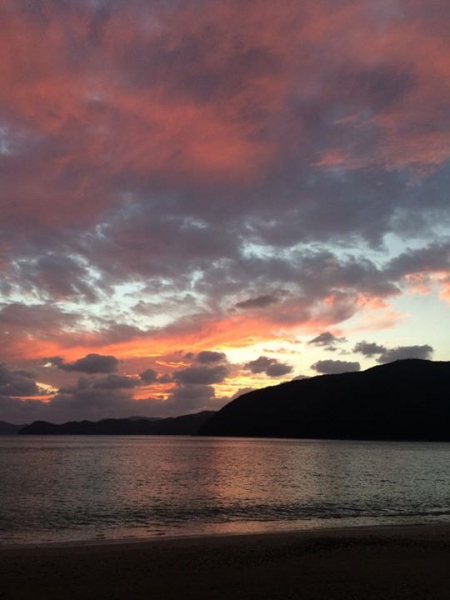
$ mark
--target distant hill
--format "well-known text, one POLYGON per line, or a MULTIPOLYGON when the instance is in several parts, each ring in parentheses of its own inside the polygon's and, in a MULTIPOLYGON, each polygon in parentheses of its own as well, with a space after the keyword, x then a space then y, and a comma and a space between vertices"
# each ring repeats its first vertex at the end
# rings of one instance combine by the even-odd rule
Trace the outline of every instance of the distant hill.
POLYGON ((213 411, 204 411, 199 413, 170 418, 152 420, 145 418, 140 419, 135 417, 128 419, 107 419, 96 422, 89 421, 69 422, 60 425, 42 421, 36 421, 22 429, 18 434, 23 435, 195 435, 199 429, 214 413, 213 411))
POLYGON ((214 436, 377 440, 401 440, 450 441, 450 362, 438 362, 410 359, 375 367, 365 371, 321 376, 294 381, 244 394, 225 406, 200 428, 199 435, 214 436))
POLYGON ((153 417, 135 416, 130 416, 132 417, 127 417, 128 420, 139 420, 158 421, 163 419, 160 417, 153 417))
POLYGON ((14 435, 18 434, 21 429, 25 427, 25 425, 18 425, 10 423, 4 421, 0 421, 0 435, 14 435))

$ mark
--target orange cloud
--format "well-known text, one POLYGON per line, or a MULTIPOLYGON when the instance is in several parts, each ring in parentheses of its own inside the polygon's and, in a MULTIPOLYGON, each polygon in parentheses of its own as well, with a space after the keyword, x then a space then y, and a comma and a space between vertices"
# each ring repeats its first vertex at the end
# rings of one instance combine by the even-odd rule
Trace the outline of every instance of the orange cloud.
POLYGON ((377 331, 395 328, 399 323, 410 315, 396 311, 392 309, 390 309, 378 314, 371 313, 359 319, 357 327, 354 329, 357 331, 377 331))
POLYGON ((10 333, 5 335, 8 340, 4 360, 36 360, 51 356, 62 356, 68 361, 72 361, 91 352, 113 355, 125 360, 141 357, 163 357, 175 351, 186 349, 196 352, 213 348, 225 351, 230 348, 246 347, 259 343, 288 337, 300 331, 309 332, 334 324, 342 320, 344 313, 349 315, 354 311, 356 306, 350 298, 341 298, 335 295, 326 298, 321 306, 320 302, 313 316, 307 317, 294 304, 285 307, 283 317, 280 321, 278 314, 262 316, 236 315, 221 318, 209 317, 178 323, 160 331, 139 334, 136 330, 129 338, 119 342, 108 341, 107 331, 98 333, 86 331, 79 331, 71 333, 66 329, 54 328, 49 322, 48 327, 43 324, 42 328, 26 331, 16 326, 10 328, 10 333))
POLYGON ((407 290, 407 294, 430 294, 432 290, 432 282, 430 278, 429 274, 421 273, 412 273, 406 275, 405 278, 408 287, 407 290))
POLYGON ((388 308, 388 303, 384 300, 378 297, 373 297, 366 294, 359 294, 356 301, 358 305, 361 309, 372 310, 382 310, 388 308))
POLYGON ((431 294, 434 288, 438 287, 439 293, 439 297, 444 301, 448 302, 449 298, 450 272, 446 271, 437 271, 429 270, 406 274, 404 278, 407 285, 407 294, 431 294))
POLYGON ((440 293, 440 298, 446 302, 450 304, 450 282, 447 278, 446 284, 445 282, 443 290, 440 293))

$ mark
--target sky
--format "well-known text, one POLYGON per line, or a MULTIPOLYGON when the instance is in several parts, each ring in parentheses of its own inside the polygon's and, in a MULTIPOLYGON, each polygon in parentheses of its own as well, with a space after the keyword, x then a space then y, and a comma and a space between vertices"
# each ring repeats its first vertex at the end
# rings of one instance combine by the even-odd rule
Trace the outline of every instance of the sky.
POLYGON ((131 416, 170 416, 219 408, 241 393, 296 378, 364 369, 402 358, 450 360, 450 45, 448 0, 239 0, 0 0, 0 419, 21 424, 40 419, 56 422, 131 416))

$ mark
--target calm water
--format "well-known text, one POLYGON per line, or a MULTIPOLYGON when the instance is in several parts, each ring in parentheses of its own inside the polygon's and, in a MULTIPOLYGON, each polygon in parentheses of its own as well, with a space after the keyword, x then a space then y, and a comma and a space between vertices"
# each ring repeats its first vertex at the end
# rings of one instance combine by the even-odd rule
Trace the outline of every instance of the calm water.
POLYGON ((450 521, 450 444, 224 439, 165 437, 36 437, 0 437, 0 544, 54 542, 84 540, 232 532, 266 531, 334 526, 450 521))

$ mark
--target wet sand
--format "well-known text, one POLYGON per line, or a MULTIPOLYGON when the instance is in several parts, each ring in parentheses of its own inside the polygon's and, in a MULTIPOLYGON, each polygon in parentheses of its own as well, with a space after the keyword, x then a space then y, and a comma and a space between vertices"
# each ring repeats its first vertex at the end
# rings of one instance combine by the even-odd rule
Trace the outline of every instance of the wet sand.
POLYGON ((450 525, 342 529, 257 535, 196 537, 148 541, 42 547, 0 548, 0 600, 46 599, 139 600, 143 599, 164 600, 238 600, 291 599, 300 600, 439 599, 450 599, 450 525))

